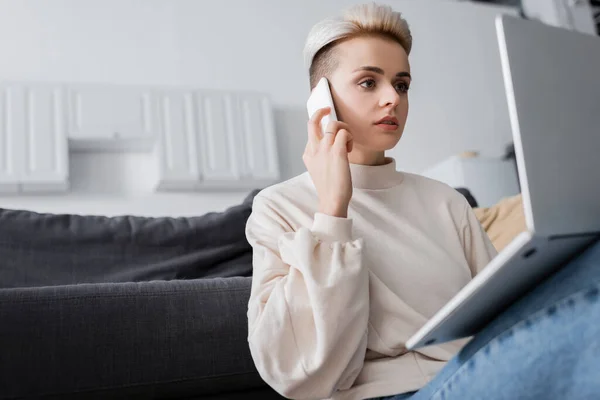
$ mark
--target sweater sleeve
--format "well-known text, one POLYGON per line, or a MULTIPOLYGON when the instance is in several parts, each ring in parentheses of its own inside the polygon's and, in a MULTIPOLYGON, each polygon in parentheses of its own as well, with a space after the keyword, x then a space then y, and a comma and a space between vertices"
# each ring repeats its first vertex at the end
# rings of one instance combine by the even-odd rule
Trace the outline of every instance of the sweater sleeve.
POLYGON ((463 244, 465 254, 473 277, 477 275, 497 254, 496 250, 472 209, 465 200, 465 208, 463 222, 461 232, 461 240, 463 244))
POLYGON ((253 360, 262 378, 282 396, 297 399, 321 399, 330 397, 334 391, 350 388, 362 368, 366 351, 369 310, 368 272, 362 265, 362 239, 352 240, 352 220, 316 213, 311 229, 303 228, 293 231, 268 200, 258 195, 254 200, 253 209, 246 226, 246 236, 253 249, 253 282, 248 308, 248 339, 253 360))

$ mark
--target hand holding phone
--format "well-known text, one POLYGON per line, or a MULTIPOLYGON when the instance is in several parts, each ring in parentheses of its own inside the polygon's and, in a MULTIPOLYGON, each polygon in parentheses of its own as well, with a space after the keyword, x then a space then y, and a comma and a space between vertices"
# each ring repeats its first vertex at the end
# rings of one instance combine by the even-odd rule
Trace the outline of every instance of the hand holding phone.
POLYGON ((319 212, 333 216, 343 218, 347 217, 348 206, 352 195, 352 186, 348 155, 352 148, 353 141, 348 125, 338 120, 328 82, 326 78, 322 78, 312 92, 307 102, 307 108, 310 119, 308 126, 308 140, 303 157, 304 162, 316 188, 319 199, 319 212))

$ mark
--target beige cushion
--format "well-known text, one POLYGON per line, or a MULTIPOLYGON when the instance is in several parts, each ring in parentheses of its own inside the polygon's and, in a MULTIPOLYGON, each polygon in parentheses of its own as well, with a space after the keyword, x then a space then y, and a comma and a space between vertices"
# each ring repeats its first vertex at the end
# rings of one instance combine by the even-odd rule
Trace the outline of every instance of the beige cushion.
POLYGON ((497 251, 501 251, 506 245, 511 242, 516 235, 526 230, 525 220, 521 194, 505 198, 489 208, 475 208, 474 211, 483 228, 484 228, 497 251))

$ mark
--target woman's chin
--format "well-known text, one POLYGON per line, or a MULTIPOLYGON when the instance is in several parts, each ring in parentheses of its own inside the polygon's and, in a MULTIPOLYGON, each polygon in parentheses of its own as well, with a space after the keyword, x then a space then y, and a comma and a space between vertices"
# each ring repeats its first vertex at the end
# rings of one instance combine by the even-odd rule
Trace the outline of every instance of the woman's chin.
POLYGON ((395 131, 391 131, 381 132, 383 131, 375 132, 369 137, 365 147, 371 148, 378 151, 382 151, 389 150, 395 147, 399 141, 402 135, 402 131, 399 129, 395 131))
POLYGON ((378 152, 390 150, 394 148, 397 144, 401 138, 401 134, 399 135, 387 135, 385 136, 381 135, 373 136, 369 137, 369 140, 359 141, 361 142, 355 141, 355 143, 360 145, 362 148, 378 152))

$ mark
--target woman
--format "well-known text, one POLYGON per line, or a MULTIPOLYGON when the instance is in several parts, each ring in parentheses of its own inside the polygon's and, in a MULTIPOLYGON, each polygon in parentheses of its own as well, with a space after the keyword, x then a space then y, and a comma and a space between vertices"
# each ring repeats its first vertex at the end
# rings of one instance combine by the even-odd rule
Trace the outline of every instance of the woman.
MULTIPOLYGON (((393 148, 401 138, 408 113, 408 93, 411 82, 409 55, 413 41, 408 26, 400 14, 385 6, 371 4, 352 7, 341 19, 328 19, 316 25, 309 34, 305 49, 312 89, 322 76, 329 80, 339 122, 329 123, 323 134, 319 122, 330 110, 319 110, 308 123, 308 139, 303 158, 308 172, 266 189, 256 196, 245 234, 254 250, 253 284, 248 308, 249 342, 252 355, 258 370, 265 381, 285 397, 303 399, 363 399, 394 395, 396 399, 455 395, 438 389, 457 376, 451 372, 464 360, 454 361, 425 389, 413 394, 432 380, 466 342, 458 341, 408 352, 404 346, 405 341, 448 301, 494 257, 496 252, 464 197, 446 185, 417 175, 396 171, 395 160, 385 156, 385 151, 393 148)), ((468 398, 458 385, 455 399, 468 398)))

